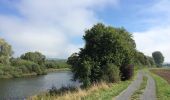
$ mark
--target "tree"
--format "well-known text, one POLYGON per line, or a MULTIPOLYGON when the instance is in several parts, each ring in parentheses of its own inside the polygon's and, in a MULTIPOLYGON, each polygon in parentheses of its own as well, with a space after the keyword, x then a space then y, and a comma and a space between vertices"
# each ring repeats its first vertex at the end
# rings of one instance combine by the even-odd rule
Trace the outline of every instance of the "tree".
POLYGON ((13 52, 12 53, 12 49, 11 45, 8 44, 4 39, 0 39, 0 63, 5 64, 9 64, 10 62, 9 63, 10 56, 11 56, 13 52))
POLYGON ((158 67, 161 67, 164 61, 164 57, 162 53, 160 51, 156 51, 152 53, 153 58, 155 62, 158 67))
POLYGON ((106 26, 100 23, 95 25, 90 29, 86 31, 85 32, 85 36, 84 34, 83 38, 85 41, 85 47, 80 49, 80 52, 71 56, 68 60, 68 64, 72 65, 72 71, 74 74, 74 79, 77 79, 81 81, 85 85, 89 85, 89 84, 98 82, 103 81, 107 81, 101 77, 107 75, 107 74, 104 73, 110 73, 109 75, 115 75, 110 72, 105 72, 108 71, 106 67, 110 69, 116 69, 115 66, 119 68, 121 67, 123 68, 129 64, 131 64, 133 61, 134 54, 136 50, 136 46, 135 42, 132 37, 132 35, 123 28, 115 28, 110 26, 106 26))
POLYGON ((19 58, 26 60, 34 62, 40 65, 43 65, 45 62, 46 57, 39 52, 30 52, 26 53, 20 56, 22 57, 19 58))
POLYGON ((141 52, 137 51, 135 54, 135 64, 140 65, 142 65, 150 67, 155 65, 155 63, 152 57, 147 56, 145 55, 141 52))

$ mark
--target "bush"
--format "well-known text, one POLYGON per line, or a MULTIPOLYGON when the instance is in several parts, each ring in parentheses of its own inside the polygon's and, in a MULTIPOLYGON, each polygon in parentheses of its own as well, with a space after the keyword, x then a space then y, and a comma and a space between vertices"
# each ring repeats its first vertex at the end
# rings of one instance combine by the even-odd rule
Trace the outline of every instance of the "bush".
POLYGON ((73 92, 78 91, 78 88, 73 86, 64 86, 59 89, 58 90, 55 86, 51 86, 53 87, 49 90, 49 94, 52 95, 62 95, 68 92, 73 92))
POLYGON ((58 68, 58 65, 56 63, 48 61, 46 61, 45 66, 47 68, 58 68))
POLYGON ((0 69, 0 75, 3 75, 4 72, 0 69))
POLYGON ((121 74, 121 79, 123 80, 127 80, 131 78, 133 76, 134 72, 134 65, 126 65, 128 66, 123 66, 120 68, 121 74))
POLYGON ((38 74, 36 75, 40 75, 45 74, 45 69, 42 65, 41 67, 37 64, 33 62, 25 60, 19 58, 15 59, 13 59, 15 58, 11 59, 11 65, 14 66, 15 69, 19 69, 22 70, 23 73, 30 73, 34 72, 38 74))
POLYGON ((66 62, 66 60, 46 60, 45 65, 46 68, 57 68, 55 69, 64 68, 69 68, 70 67, 66 62))
POLYGON ((119 67, 118 67, 115 65, 111 63, 107 64, 104 68, 104 71, 103 80, 109 82, 116 82, 120 81, 120 72, 119 67))

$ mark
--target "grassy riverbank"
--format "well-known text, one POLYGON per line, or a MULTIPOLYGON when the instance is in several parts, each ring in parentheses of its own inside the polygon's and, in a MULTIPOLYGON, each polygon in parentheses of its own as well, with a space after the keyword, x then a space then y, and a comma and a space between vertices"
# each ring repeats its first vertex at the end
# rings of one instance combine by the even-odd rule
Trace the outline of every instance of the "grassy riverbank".
POLYGON ((156 87, 157 97, 158 100, 170 100, 170 85, 166 80, 159 76, 153 73, 150 74, 153 76, 153 77, 156 83, 156 87))
POLYGON ((94 99, 99 100, 97 99, 106 100, 112 100, 112 98, 116 96, 126 88, 128 87, 128 85, 132 82, 130 81, 125 81, 123 82, 122 82, 111 84, 102 83, 94 85, 87 89, 81 90, 83 89, 78 89, 78 91, 74 92, 68 92, 63 95, 51 95, 48 93, 44 93, 37 96, 34 96, 28 99, 29 100, 43 100, 41 99, 46 100, 81 100, 79 99, 88 100, 96 100, 94 99))
POLYGON ((33 62, 20 59, 16 59, 10 62, 12 63, 9 65, 0 64, 0 78, 11 78, 28 77, 40 75, 44 75, 50 72, 58 71, 69 70, 70 70, 69 65, 65 62, 67 61, 57 61, 53 60, 51 61, 47 60, 45 64, 41 65, 39 65, 33 62))
POLYGON ((135 74, 131 80, 125 81, 121 81, 117 83, 111 83, 113 84, 109 83, 111 84, 104 83, 96 84, 87 89, 78 89, 75 91, 68 91, 65 93, 58 95, 56 94, 52 95, 48 92, 46 93, 42 93, 38 95, 30 97, 30 98, 27 99, 30 100, 81 100, 79 99, 86 100, 111 100, 125 89, 129 86, 129 85, 136 77, 137 73, 137 69, 136 68, 135 74))

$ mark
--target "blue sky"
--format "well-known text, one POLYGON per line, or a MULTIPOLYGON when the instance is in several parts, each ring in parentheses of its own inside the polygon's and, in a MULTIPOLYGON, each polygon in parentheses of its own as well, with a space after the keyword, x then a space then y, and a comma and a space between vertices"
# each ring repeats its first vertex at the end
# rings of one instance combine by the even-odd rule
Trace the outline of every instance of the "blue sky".
POLYGON ((80 48, 84 46, 82 38, 85 30, 89 28, 93 25, 99 22, 116 27, 123 27, 133 34, 135 40, 137 45, 137 49, 143 52, 147 55, 151 56, 152 52, 157 50, 162 51, 165 57, 165 62, 170 62, 170 47, 167 47, 170 45, 169 41, 170 31, 170 1, 168 0, 71 0, 20 0, 0 0, 0 37, 5 38, 13 47, 14 52, 14 56, 18 56, 28 51, 39 51, 49 57, 62 58, 66 58, 74 52, 78 52, 80 48))

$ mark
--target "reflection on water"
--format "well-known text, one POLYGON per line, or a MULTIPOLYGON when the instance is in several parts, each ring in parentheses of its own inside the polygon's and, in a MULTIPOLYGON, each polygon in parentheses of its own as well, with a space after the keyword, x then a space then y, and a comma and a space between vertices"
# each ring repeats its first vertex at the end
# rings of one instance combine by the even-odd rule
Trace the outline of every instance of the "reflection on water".
POLYGON ((79 86, 77 85, 80 83, 71 81, 72 75, 72 73, 68 71, 58 71, 60 72, 55 72, 47 74, 47 75, 35 77, 28 78, 24 78, 6 79, 0 79, 0 100, 3 99, 14 99, 19 100, 17 99, 22 99, 29 96, 34 95, 47 90, 51 88, 53 86, 57 86, 55 87, 59 88, 64 85, 64 86, 69 85, 79 86))

